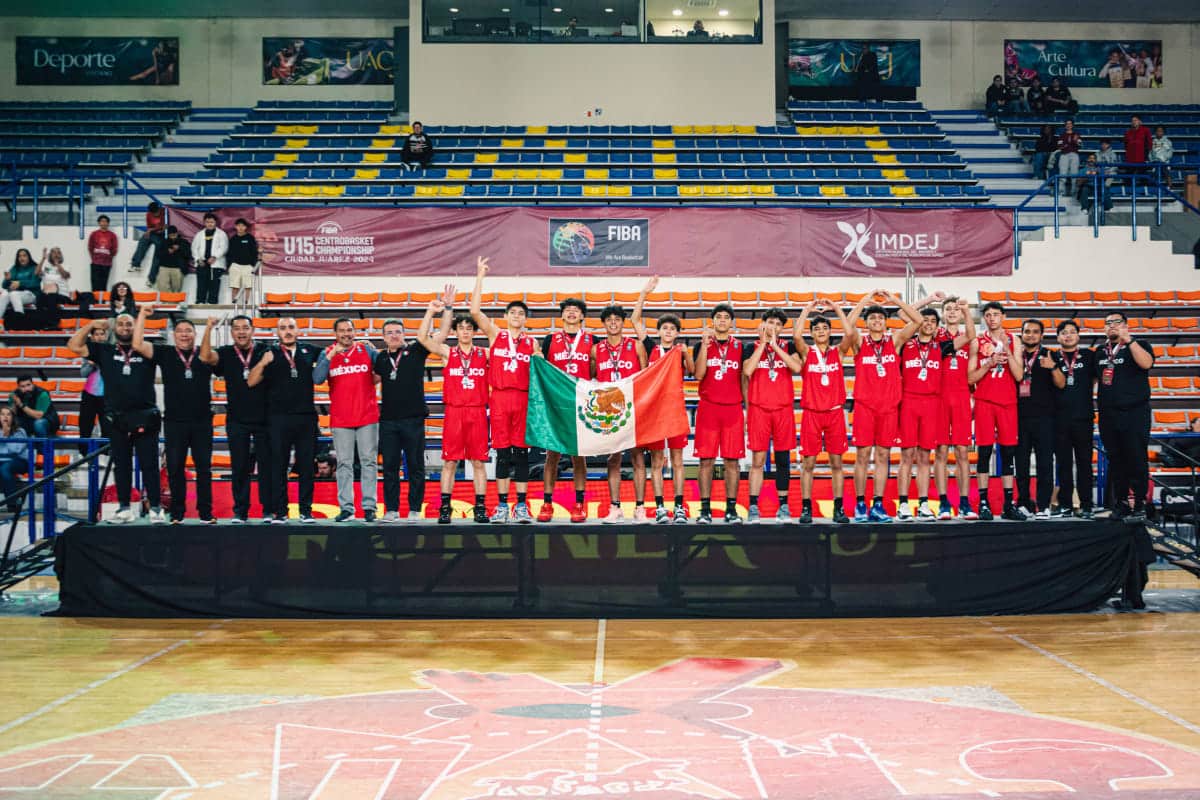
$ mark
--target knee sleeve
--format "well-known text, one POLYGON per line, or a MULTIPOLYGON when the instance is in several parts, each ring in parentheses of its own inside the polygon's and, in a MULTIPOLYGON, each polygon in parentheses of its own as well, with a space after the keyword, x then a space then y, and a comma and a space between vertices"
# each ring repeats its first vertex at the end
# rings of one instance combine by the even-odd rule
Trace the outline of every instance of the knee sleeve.
POLYGON ((510 477, 510 469, 512 454, 512 448, 497 448, 496 478, 501 479, 506 479, 510 477))
POLYGON ((777 491, 787 491, 789 486, 790 478, 790 453, 787 451, 776 451, 774 455, 775 473, 775 484, 777 491))
POLYGON ((1012 475, 1015 457, 1016 447, 1012 446, 1000 445, 999 448, 1001 464, 999 474, 1002 476, 1012 475))
POLYGON ((515 480, 519 483, 526 483, 529 479, 529 449, 522 447, 511 448, 515 480))
POLYGON ((979 445, 978 452, 977 468, 979 472, 990 474, 992 471, 992 466, 993 445, 979 445))

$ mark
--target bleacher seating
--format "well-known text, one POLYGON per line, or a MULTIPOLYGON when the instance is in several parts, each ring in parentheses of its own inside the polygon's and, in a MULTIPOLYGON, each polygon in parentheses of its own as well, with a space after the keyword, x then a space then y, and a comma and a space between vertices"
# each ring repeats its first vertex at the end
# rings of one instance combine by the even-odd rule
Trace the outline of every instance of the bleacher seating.
POLYGON ((822 204, 978 204, 989 199, 934 121, 919 104, 894 104, 846 111, 841 104, 829 104, 827 112, 797 111, 796 125, 490 125, 426 126, 437 147, 432 167, 411 173, 401 162, 403 139, 410 127, 388 122, 386 109, 363 104, 296 104, 259 104, 176 195, 178 202, 208 204, 220 199, 300 203, 513 203, 781 202, 822 204))

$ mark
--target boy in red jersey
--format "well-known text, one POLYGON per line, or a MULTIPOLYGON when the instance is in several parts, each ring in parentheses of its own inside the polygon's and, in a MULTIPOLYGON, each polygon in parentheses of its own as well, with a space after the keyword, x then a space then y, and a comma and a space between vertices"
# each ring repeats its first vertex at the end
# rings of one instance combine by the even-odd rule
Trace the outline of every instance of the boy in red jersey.
POLYGON ((775 456, 775 481, 779 504, 776 521, 783 524, 791 521, 788 499, 790 476, 790 454, 797 444, 793 407, 795 393, 792 375, 800 372, 802 362, 794 352, 789 352, 789 342, 779 342, 779 335, 787 323, 787 317, 781 309, 770 309, 764 312, 758 340, 753 348, 743 348, 744 356, 742 370, 747 380, 747 437, 752 460, 749 472, 749 504, 747 522, 755 525, 761 518, 758 500, 763 482, 766 456, 773 445, 775 456))
POLYGON ((527 334, 525 328, 528 317, 528 306, 521 300, 510 301, 505 308, 506 330, 498 326, 481 310, 482 281, 489 271, 488 258, 477 258, 477 277, 470 303, 470 315, 488 340, 490 349, 488 381, 491 389, 490 402, 490 417, 492 445, 496 452, 496 479, 499 501, 490 518, 491 523, 506 523, 510 520, 508 501, 511 472, 515 473, 516 501, 510 518, 517 523, 526 524, 533 522, 527 503, 527 493, 529 473, 529 450, 525 437, 529 384, 530 358, 541 351, 534 337, 527 334))
MULTIPOLYGON (((600 316, 606 335, 593 344, 590 355, 591 372, 597 381, 612 382, 618 381, 637 373, 647 365, 647 355, 641 342, 636 337, 627 337, 622 334, 626 318, 625 309, 618 305, 609 305, 602 310, 600 316)), ((609 454, 607 468, 610 496, 610 507, 607 513, 601 517, 601 523, 616 524, 624 520, 620 502, 620 490, 622 451, 609 454)), ((645 483, 645 464, 641 448, 635 447, 629 451, 632 465, 635 495, 635 508, 633 518, 634 522, 645 522, 647 518, 644 505, 645 483)))
POLYGON ((744 383, 741 369, 743 346, 732 334, 734 323, 734 309, 729 303, 720 303, 714 307, 710 315, 712 326, 704 329, 702 340, 694 346, 695 376, 700 385, 695 427, 695 454, 700 459, 699 480, 701 511, 696 524, 711 524, 712 518, 710 497, 716 457, 723 458, 726 495, 725 523, 737 524, 743 521, 736 511, 736 500, 740 474, 740 459, 745 455, 745 427, 742 407, 744 383))
MULTIPOLYGON (((899 351, 916 330, 917 323, 910 321, 901 329, 889 336, 887 330, 888 311, 881 305, 870 305, 864 311, 868 335, 860 338, 855 362, 854 439, 856 450, 855 478, 856 496, 855 522, 892 522, 882 502, 888 476, 890 451, 898 442, 898 418, 902 387, 899 365, 899 351), (875 461, 873 502, 869 511, 866 502, 867 468, 873 451, 875 461)), ((916 316, 916 312, 896 296, 884 290, 877 290, 870 296, 897 305, 916 316)))
POLYGON ((975 335, 975 324, 966 301, 955 297, 949 297, 942 304, 944 327, 939 329, 937 337, 942 346, 945 360, 942 378, 942 422, 939 430, 940 438, 935 459, 935 481, 939 494, 938 520, 949 520, 952 516, 952 507, 948 494, 948 459, 950 448, 954 447, 956 462, 956 484, 959 494, 958 516, 962 519, 971 520, 979 518, 971 506, 968 495, 970 483, 969 447, 972 441, 972 413, 970 385, 968 379, 969 346, 975 335))
POLYGON ((970 381, 975 387, 975 435, 978 452, 979 520, 994 519, 988 500, 987 492, 993 446, 999 444, 1001 477, 1004 494, 1004 518, 1015 521, 1024 520, 1013 504, 1013 470, 1015 451, 1018 440, 1017 385, 1023 378, 1023 354, 1021 341, 1004 330, 1005 311, 1000 303, 993 301, 984 304, 981 309, 986 331, 970 343, 968 372, 970 381))
MULTIPOLYGON (((560 303, 562 331, 547 335, 542 342, 540 354, 552 364, 572 376, 586 379, 590 378, 590 354, 593 342, 593 336, 582 329, 587 309, 586 305, 581 299, 569 298, 560 303)), ((553 491, 556 481, 560 454, 548 450, 545 455, 543 503, 537 517, 537 522, 548 523, 553 519, 553 491)), ((570 520, 574 523, 582 523, 588 518, 585 500, 587 475, 585 458, 581 456, 571 456, 575 494, 575 504, 571 511, 570 520)))
MULTIPOLYGON (((912 521, 909 492, 914 461, 916 466, 919 501, 916 518, 920 521, 932 521, 937 518, 928 505, 931 453, 942 443, 941 430, 943 417, 941 396, 945 358, 938 336, 940 316, 934 308, 922 307, 916 320, 919 326, 916 333, 901 349, 902 395, 900 419, 901 461, 898 476, 898 501, 897 520, 912 521)), ((923 302, 942 299, 939 294, 923 302)), ((905 308, 901 311, 907 316, 910 310, 905 308)))
POLYGON ((843 456, 847 448, 845 413, 846 389, 842 360, 858 346, 859 338, 856 323, 869 296, 865 294, 847 317, 838 304, 828 305, 823 299, 808 303, 802 311, 794 332, 793 341, 797 357, 802 361, 801 426, 800 446, 802 457, 802 508, 798 521, 803 524, 812 523, 812 486, 817 455, 823 450, 828 453, 832 476, 833 522, 843 524, 851 522, 844 510, 844 483, 843 456), (839 345, 833 346, 830 340, 831 324, 821 313, 828 309, 835 312, 844 333, 839 345), (819 314, 808 323, 814 343, 810 346, 803 339, 804 323, 814 311, 819 314))
POLYGON ((487 349, 473 346, 473 338, 478 329, 471 316, 459 314, 452 322, 458 343, 453 347, 432 341, 431 352, 437 352, 443 359, 445 416, 443 432, 443 464, 441 474, 441 497, 438 524, 449 524, 451 520, 451 497, 458 461, 470 460, 475 493, 473 521, 485 525, 489 520, 484 503, 487 479, 484 465, 488 457, 488 358, 487 349))
MULTIPOLYGON (((686 524, 688 516, 684 501, 685 475, 683 465, 683 451, 687 444, 689 434, 685 433, 646 447, 651 455, 650 471, 656 505, 655 523, 666 524, 673 520, 677 524, 686 524), (674 514, 669 513, 664 504, 663 487, 663 470, 667 450, 670 455, 674 493, 674 514)), ((680 319, 671 313, 658 318, 657 327, 660 342, 656 346, 647 335, 646 327, 642 320, 642 314, 647 295, 655 289, 658 283, 658 276, 653 276, 642 290, 636 303, 631 318, 634 329, 646 352, 649 365, 673 352, 682 359, 685 376, 694 373, 692 354, 678 338, 682 325, 680 319)), ((684 391, 681 384, 678 391, 684 391)))

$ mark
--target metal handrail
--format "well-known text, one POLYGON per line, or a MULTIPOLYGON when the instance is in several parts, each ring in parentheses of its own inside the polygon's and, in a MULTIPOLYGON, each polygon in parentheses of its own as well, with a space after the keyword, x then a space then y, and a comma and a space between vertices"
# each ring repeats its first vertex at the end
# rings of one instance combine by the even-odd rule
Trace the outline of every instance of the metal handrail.
POLYGON ((123 182, 122 189, 122 237, 127 239, 129 235, 129 184, 131 183, 160 205, 164 212, 164 227, 169 224, 170 211, 168 202, 160 198, 130 174, 123 172, 122 177, 123 182))

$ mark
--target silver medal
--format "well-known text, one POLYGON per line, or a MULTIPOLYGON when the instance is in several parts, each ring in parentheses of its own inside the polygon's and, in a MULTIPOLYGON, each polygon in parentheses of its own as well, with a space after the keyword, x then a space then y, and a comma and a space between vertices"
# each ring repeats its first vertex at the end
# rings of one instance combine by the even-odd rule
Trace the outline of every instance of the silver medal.
POLYGON ((298 378, 298 371, 295 367, 290 370, 290 375, 292 379, 298 378))
POLYGON ((250 373, 249 369, 244 369, 242 372, 242 376, 243 380, 248 380, 249 375, 250 373))
POLYGON ((724 366, 717 369, 715 376, 717 380, 722 380, 725 374, 725 370, 724 366))
POLYGON ((770 381, 775 382, 777 378, 778 374, 777 370, 773 369, 768 369, 768 376, 770 381))
POLYGON ((1068 375, 1066 381, 1066 386, 1074 386, 1075 382, 1073 375, 1068 375))
POLYGON ((193 374, 191 369, 190 368, 185 370, 184 374, 184 378, 189 380, 193 378, 193 374))
POLYGON ((127 376, 131 374, 132 370, 130 364, 125 364, 122 369, 122 374, 127 376))
POLYGON ((949 362, 949 370, 957 370, 958 358, 952 358, 949 362))
POLYGON ((922 381, 926 381, 928 376, 927 368, 922 367, 918 374, 918 379, 922 381))
POLYGON ((881 378, 886 377, 886 370, 883 364, 881 362, 876 364, 876 369, 877 375, 881 378))
POLYGON ((390 372, 389 379, 393 381, 397 380, 397 374, 398 374, 396 370, 394 370, 390 372))
POLYGON ((828 374, 821 374, 821 386, 829 386, 830 382, 830 378, 829 378, 828 374))

